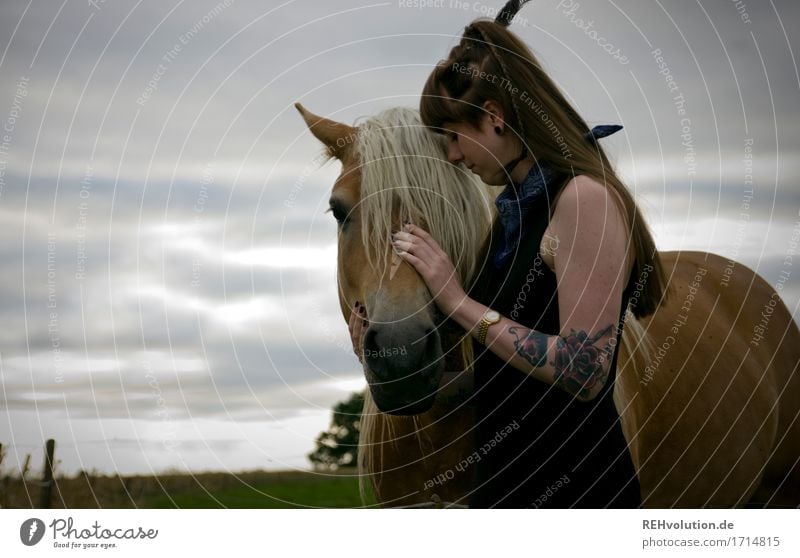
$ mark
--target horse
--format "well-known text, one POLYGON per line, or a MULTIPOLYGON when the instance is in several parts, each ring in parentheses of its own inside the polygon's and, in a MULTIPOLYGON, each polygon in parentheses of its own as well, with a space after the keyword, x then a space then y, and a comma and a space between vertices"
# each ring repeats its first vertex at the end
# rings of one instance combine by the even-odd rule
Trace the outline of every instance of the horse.
MULTIPOLYGON (((408 219, 429 231, 449 256, 467 292, 487 251, 495 191, 446 160, 444 140, 421 125, 416 109, 391 108, 354 127, 316 115, 295 103, 309 130, 325 147, 328 157, 340 161, 343 168, 332 189, 330 205, 339 226, 337 274, 341 312, 347 323, 355 299, 365 304, 370 324, 364 335, 364 372, 368 385, 361 421, 358 462, 363 497, 368 485, 381 506, 413 506, 436 500, 467 504, 474 474, 472 385, 472 345, 470 336, 438 311, 420 275, 390 249, 389 235, 408 219)), ((668 281, 667 294, 653 315, 636 320, 629 304, 620 343, 613 397, 641 487, 643 508, 797 507, 800 498, 800 331, 776 290, 753 270, 715 254, 692 251, 659 253, 668 281)))

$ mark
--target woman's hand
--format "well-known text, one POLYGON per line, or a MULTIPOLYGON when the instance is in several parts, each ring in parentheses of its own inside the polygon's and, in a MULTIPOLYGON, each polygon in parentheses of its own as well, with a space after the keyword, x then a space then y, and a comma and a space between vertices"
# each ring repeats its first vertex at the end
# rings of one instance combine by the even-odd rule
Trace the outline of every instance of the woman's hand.
POLYGON ((448 256, 428 232, 413 224, 404 224, 404 230, 393 234, 393 244, 398 254, 412 265, 423 278, 434 300, 441 311, 448 315, 452 314, 467 297, 457 273, 448 256))
POLYGON ((356 300, 354 307, 351 311, 348 327, 350 333, 353 346, 353 350, 360 362, 363 362, 363 337, 365 329, 369 326, 366 317, 366 309, 356 300))

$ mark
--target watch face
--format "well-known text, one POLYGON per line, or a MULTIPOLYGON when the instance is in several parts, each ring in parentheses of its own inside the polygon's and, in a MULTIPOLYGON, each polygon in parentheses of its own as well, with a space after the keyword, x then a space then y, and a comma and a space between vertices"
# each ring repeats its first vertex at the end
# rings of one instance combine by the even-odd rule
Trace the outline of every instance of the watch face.
POLYGON ((486 316, 487 320, 494 322, 499 321, 500 317, 499 313, 494 310, 490 310, 486 312, 486 316))

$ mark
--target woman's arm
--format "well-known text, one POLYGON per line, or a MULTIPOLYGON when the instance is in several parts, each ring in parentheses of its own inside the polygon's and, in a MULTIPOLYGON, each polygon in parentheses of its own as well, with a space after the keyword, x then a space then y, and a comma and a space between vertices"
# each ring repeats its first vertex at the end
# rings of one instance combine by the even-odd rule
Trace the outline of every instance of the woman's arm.
MULTIPOLYGON (((491 325, 486 337, 487 348, 517 369, 525 372, 548 384, 553 384, 583 401, 591 401, 605 383, 613 354, 612 348, 606 340, 611 336, 615 337, 614 323, 610 323, 593 334, 585 330, 573 331, 566 335, 549 335, 526 327, 502 315, 500 321, 491 325)), ((477 336, 477 326, 488 307, 470 298, 466 298, 451 317, 465 329, 477 336)))
MULTIPOLYGON (((605 186, 582 174, 570 181, 559 196, 551 225, 558 242, 554 257, 561 329, 558 335, 550 335, 530 329, 506 317, 489 327, 486 339, 487 348, 518 369, 566 391, 582 401, 592 400, 606 382, 617 339, 616 329, 622 295, 630 270, 627 236, 622 216, 605 186)), ((466 330, 477 334, 477 327, 487 307, 468 297, 453 278, 452 265, 433 239, 424 230, 412 226, 410 233, 399 233, 397 243, 403 256, 421 273, 442 310, 466 330)))

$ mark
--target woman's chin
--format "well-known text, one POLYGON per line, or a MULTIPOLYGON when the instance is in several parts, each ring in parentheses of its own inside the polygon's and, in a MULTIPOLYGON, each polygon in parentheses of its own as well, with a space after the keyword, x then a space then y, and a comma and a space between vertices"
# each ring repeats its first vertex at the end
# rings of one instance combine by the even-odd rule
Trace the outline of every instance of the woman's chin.
POLYGON ((473 164, 472 166, 467 168, 474 174, 479 177, 484 184, 495 186, 501 186, 507 183, 505 174, 503 170, 493 174, 490 174, 473 164))
POLYGON ((507 181, 507 175, 503 172, 487 175, 487 173, 477 172, 476 173, 485 184, 492 186, 502 186, 506 185, 507 181))

